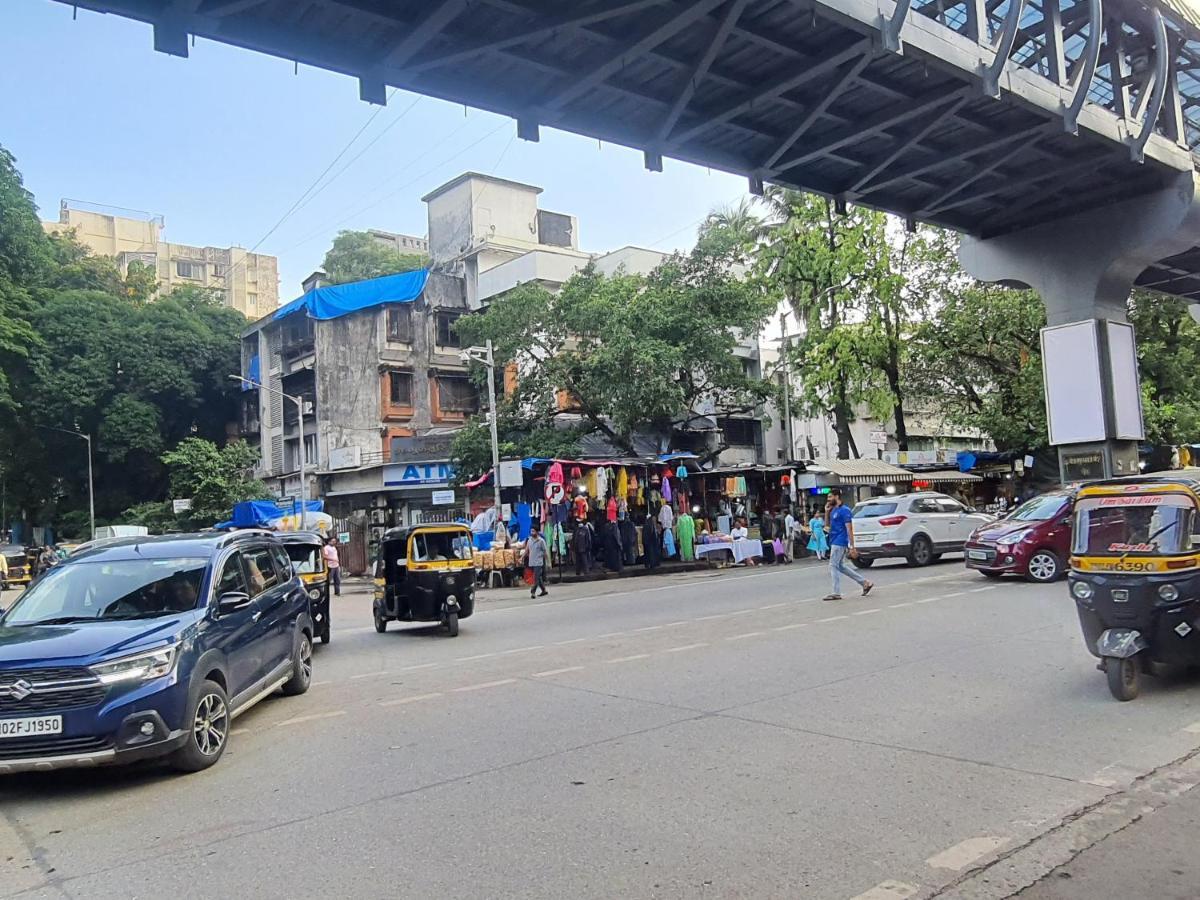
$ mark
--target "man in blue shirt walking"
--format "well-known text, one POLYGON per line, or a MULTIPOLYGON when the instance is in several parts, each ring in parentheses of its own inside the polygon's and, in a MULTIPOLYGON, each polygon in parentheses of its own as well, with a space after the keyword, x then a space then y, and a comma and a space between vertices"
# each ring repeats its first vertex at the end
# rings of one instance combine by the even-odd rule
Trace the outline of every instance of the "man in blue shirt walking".
POLYGON ((832 593, 823 599, 827 601, 841 600, 841 576, 844 574, 862 586, 862 595, 867 596, 874 586, 872 582, 863 578, 853 566, 846 567, 846 558, 855 556, 852 511, 843 504, 840 489, 831 490, 827 514, 830 550, 830 564, 832 579, 832 593))

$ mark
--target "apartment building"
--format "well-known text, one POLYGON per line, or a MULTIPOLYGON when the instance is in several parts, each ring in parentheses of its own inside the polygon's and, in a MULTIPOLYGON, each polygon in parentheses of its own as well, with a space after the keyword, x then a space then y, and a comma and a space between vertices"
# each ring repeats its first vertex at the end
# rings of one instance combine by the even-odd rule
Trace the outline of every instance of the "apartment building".
POLYGON ((261 447, 260 474, 282 498, 299 496, 301 453, 308 475, 307 495, 323 497, 334 516, 368 515, 376 538, 385 526, 451 519, 461 508, 461 497, 450 489, 449 449, 453 435, 479 407, 478 392, 463 361, 453 323, 466 309, 464 282, 459 278, 423 270, 329 288, 316 288, 249 327, 242 335, 242 375, 270 390, 245 389, 239 426, 242 436, 261 447), (304 417, 302 440, 298 407, 275 392, 301 398, 304 417), (328 300, 336 294, 336 309, 328 300))
POLYGON ((41 223, 47 232, 74 231, 77 240, 96 255, 112 257, 123 275, 132 262, 142 263, 156 272, 160 293, 185 284, 219 291, 226 304, 250 318, 258 318, 275 309, 279 301, 277 258, 273 256, 251 253, 240 247, 201 247, 163 241, 164 221, 163 217, 63 200, 60 205, 58 221, 41 223))
POLYGON ((429 243, 426 238, 374 229, 367 229, 368 233, 379 243, 398 253, 407 255, 428 254, 429 250, 429 243))

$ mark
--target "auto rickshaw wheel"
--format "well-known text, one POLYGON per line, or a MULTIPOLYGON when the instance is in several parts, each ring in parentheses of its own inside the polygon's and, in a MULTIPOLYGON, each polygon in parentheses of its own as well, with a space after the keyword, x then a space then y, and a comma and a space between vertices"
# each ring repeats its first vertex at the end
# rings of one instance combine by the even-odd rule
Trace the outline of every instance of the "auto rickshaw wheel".
POLYGON ((449 636, 452 637, 457 637, 459 633, 459 618, 457 613, 449 613, 446 618, 446 624, 449 636))
POLYGON ((1139 668, 1138 660, 1132 657, 1121 659, 1113 657, 1107 657, 1104 661, 1109 690, 1114 698, 1123 702, 1132 700, 1138 696, 1140 686, 1139 681, 1139 668))
POLYGON ((374 613, 374 626, 376 631, 381 634, 385 632, 387 628, 387 620, 381 616, 380 612, 376 611, 374 613))

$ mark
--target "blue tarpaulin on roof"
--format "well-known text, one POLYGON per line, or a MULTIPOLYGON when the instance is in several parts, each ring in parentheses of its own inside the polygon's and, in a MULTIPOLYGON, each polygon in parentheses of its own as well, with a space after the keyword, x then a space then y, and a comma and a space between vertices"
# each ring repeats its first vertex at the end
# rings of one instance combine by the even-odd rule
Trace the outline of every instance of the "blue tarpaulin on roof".
POLYGON ((278 309, 274 316, 276 320, 305 309, 311 318, 319 320, 333 319, 365 309, 389 303, 413 302, 423 292, 429 273, 426 268, 414 271, 357 282, 313 289, 278 309))
MULTIPOLYGON (((238 503, 233 508, 233 514, 230 520, 214 525, 216 529, 267 527, 273 522, 288 514, 298 514, 300 504, 296 501, 255 500, 238 503)), ((319 500, 305 501, 305 509, 309 512, 318 513, 323 511, 323 501, 319 500)))

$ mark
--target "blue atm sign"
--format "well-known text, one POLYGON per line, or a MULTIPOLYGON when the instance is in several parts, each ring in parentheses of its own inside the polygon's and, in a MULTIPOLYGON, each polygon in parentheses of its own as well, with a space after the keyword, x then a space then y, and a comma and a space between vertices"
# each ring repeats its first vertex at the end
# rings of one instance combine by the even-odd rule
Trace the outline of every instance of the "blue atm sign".
POLYGON ((448 484, 455 472, 449 462, 426 462, 424 463, 411 463, 389 464, 384 467, 383 482, 386 487, 400 487, 448 484))

